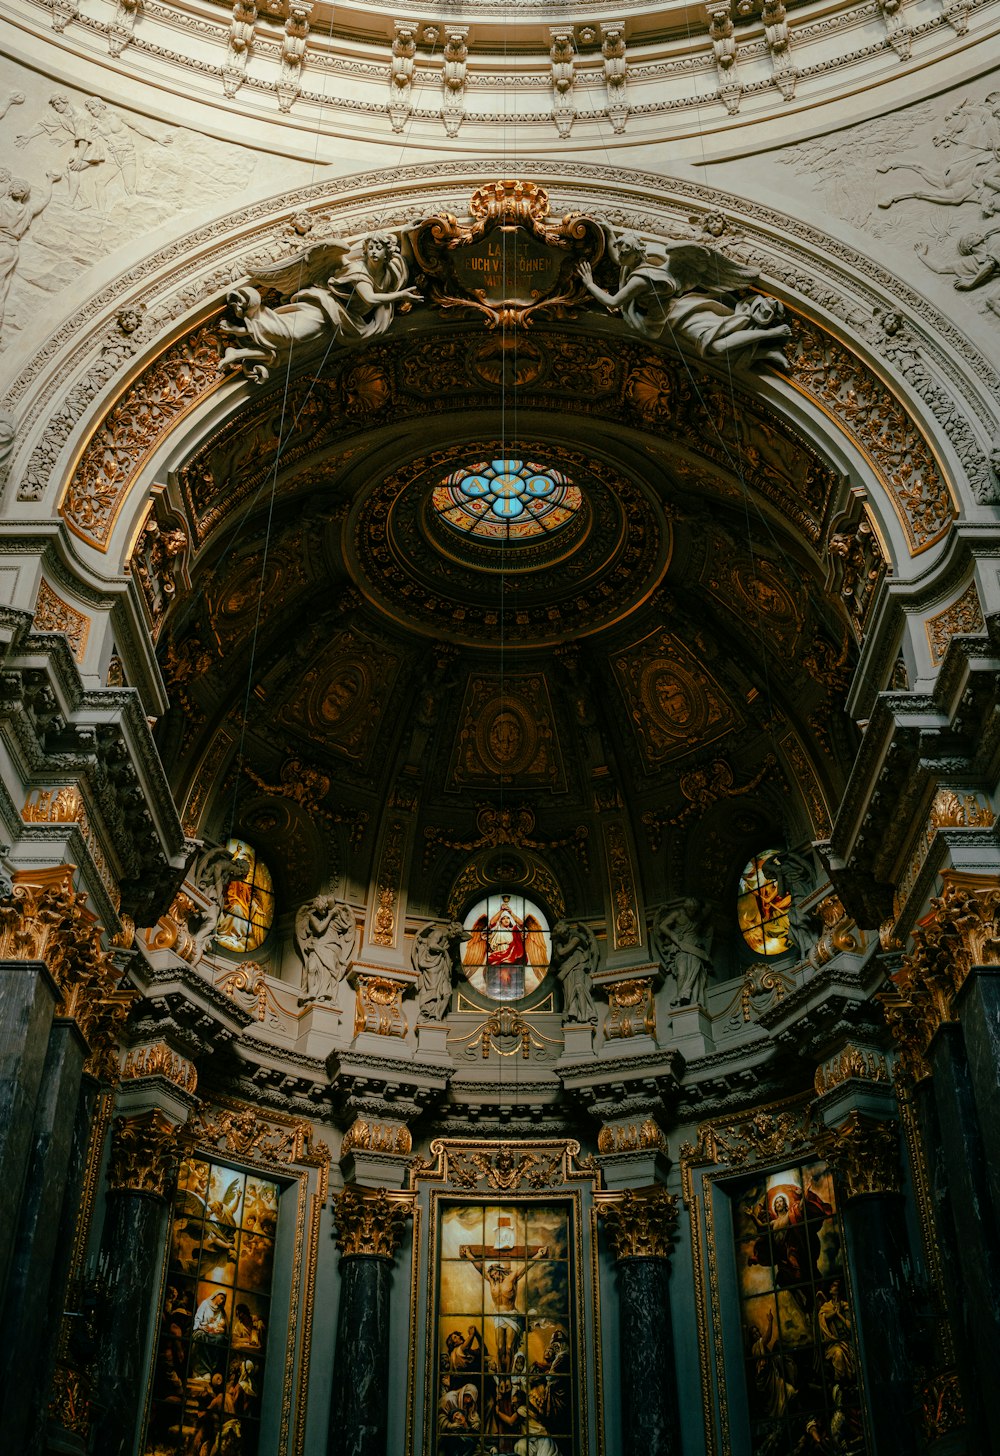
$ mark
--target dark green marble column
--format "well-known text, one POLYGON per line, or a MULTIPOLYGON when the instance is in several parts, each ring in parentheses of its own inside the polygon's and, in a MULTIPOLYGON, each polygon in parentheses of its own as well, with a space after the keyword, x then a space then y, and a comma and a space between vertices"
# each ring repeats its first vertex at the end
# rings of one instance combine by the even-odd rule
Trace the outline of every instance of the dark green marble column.
POLYGON ((35 1414, 33 1397, 39 1387, 38 1367, 47 1363, 46 1337, 54 1268, 58 1256, 63 1206, 72 1152, 76 1110, 80 1095, 83 1067, 88 1048, 74 1021, 57 1021, 51 1029, 42 1079, 31 1134, 31 1156, 12 1251, 5 1303, 0 1317, 4 1340, 0 1344, 0 1426, 12 1451, 27 1452, 35 1414))
POLYGON ((899 1133, 895 1120, 875 1118, 855 1110, 836 1128, 824 1150, 834 1170, 839 1187, 860 1344, 865 1371, 873 1456, 915 1456, 920 1447, 911 1311, 914 1271, 906 1234, 900 1188, 899 1133))
MULTIPOLYGON (((954 1222, 959 1282, 956 1296, 961 1308, 975 1385, 983 1392, 993 1389, 1000 1364, 1000 1234, 992 1201, 986 1150, 961 1026, 947 1022, 938 1028, 927 1052, 935 1114, 940 1134, 940 1174, 947 1182, 951 1215, 954 1222)), ((1000 1453, 1000 1421, 984 1434, 984 1449, 1000 1453)))
POLYGON ((413 1195, 383 1191, 367 1191, 351 1186, 333 1198, 338 1247, 342 1251, 339 1265, 340 1289, 327 1456, 387 1456, 389 1302, 393 1264, 402 1231, 412 1211, 413 1195))
POLYGON ((955 1000, 955 1010, 961 1023, 971 1086, 978 1113, 978 1119, 985 1155, 985 1170, 989 1184, 995 1221, 1000 1219, 1000 1068, 1000 966, 973 966, 968 973, 955 1000))
POLYGON ((357 1254, 340 1260, 340 1291, 328 1450, 329 1456, 386 1456, 387 1416, 389 1305, 392 1259, 357 1254))
POLYGON ((676 1456, 680 1452, 679 1413, 669 1296, 670 1255, 677 1218, 676 1198, 658 1187, 647 1191, 598 1194, 598 1213, 607 1232, 616 1264, 620 1306, 620 1328, 628 1331, 627 1353, 622 1342, 620 1372, 622 1408, 622 1456, 676 1456))
POLYGON ((163 1263, 168 1222, 167 1209, 176 1170, 176 1125, 157 1109, 117 1118, 113 1127, 109 1185, 97 1272, 104 1289, 103 1314, 96 1366, 93 1448, 104 1456, 132 1456, 142 1409, 152 1313, 163 1263))
MULTIPOLYGON (((17 1227, 21 1200, 32 1152, 35 1109, 43 1077, 55 1007, 59 999, 59 990, 41 961, 0 961, 0 1230, 11 1231, 17 1227)), ((0 1240, 0 1301, 4 1298, 15 1245, 8 1231, 0 1240)))

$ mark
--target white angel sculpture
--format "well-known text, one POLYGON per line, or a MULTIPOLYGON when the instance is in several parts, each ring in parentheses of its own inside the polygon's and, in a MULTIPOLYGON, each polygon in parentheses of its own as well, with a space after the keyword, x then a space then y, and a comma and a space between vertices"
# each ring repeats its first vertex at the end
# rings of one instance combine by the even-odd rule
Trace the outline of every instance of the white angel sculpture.
POLYGON ((396 304, 406 307, 422 298, 407 282, 409 269, 394 235, 381 233, 368 235, 352 245, 335 239, 318 243, 293 258, 257 271, 248 283, 227 294, 229 316, 220 323, 220 331, 237 340, 227 348, 219 366, 221 372, 239 370, 258 383, 266 382, 271 368, 297 350, 305 354, 320 346, 342 340, 348 342, 384 332, 392 321, 396 304), (291 295, 290 302, 274 308, 263 304, 259 287, 270 287, 291 295))
POLYGON ((590 989, 590 978, 597 969, 599 954, 597 942, 590 928, 581 922, 569 923, 561 919, 552 928, 553 963, 557 968, 558 977, 563 988, 564 1006, 564 1019, 568 1022, 581 1023, 597 1021, 597 1010, 590 989))
POLYGON ((780 347, 791 337, 782 303, 759 292, 738 300, 734 296, 758 281, 756 272, 733 262, 716 249, 694 243, 668 244, 663 262, 650 260, 644 241, 632 232, 622 232, 609 250, 620 264, 619 290, 612 294, 596 285, 590 263, 578 264, 580 278, 591 295, 606 308, 620 310, 628 326, 644 336, 658 339, 666 336, 706 358, 727 356, 732 364, 750 366, 768 363, 782 369, 788 366, 780 347))

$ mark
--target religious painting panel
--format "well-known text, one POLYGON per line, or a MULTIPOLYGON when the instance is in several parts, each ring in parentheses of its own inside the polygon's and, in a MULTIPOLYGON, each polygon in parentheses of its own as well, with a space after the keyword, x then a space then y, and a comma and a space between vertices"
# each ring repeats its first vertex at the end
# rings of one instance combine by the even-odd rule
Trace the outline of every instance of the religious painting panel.
POLYGON ((844 1258, 844 1239, 830 1171, 824 1162, 812 1161, 784 1167, 757 1179, 734 1200, 733 1216, 752 1456, 789 1456, 811 1448, 857 1456, 867 1452, 854 1317, 844 1258))
POLYGON ((511 1453, 536 1449, 552 1456, 577 1456, 581 1449, 578 1333, 575 1320, 573 1206, 572 1200, 511 1201, 442 1201, 439 1211, 434 1320, 435 1405, 430 1414, 433 1456, 473 1456, 474 1452, 511 1453))
POLYGON ((231 1456, 257 1456, 260 1438, 260 1406, 267 1349, 279 1185, 269 1180, 193 1155, 182 1161, 171 1219, 168 1265, 160 1322, 144 1456, 184 1456, 188 1453, 226 1451, 231 1456))

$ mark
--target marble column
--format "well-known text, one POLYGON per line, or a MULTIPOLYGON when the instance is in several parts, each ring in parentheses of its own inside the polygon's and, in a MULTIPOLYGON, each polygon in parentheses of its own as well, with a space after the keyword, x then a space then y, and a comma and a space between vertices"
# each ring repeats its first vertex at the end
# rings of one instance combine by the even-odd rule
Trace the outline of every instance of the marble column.
POLYGON ((327 1456, 387 1456, 387 1400, 390 1285, 395 1254, 407 1219, 412 1215, 414 1195, 392 1191, 369 1191, 349 1187, 333 1198, 339 1257, 340 1293, 327 1456))
POLYGON ((156 1108, 117 1118, 113 1127, 106 1207, 97 1271, 103 1286, 105 1311, 97 1355, 94 1403, 98 1413, 92 1447, 106 1456, 132 1456, 142 1407, 152 1313, 165 1253, 168 1201, 172 1193, 176 1167, 177 1125, 156 1108))
POLYGON ((0 1354, 0 1426, 12 1450, 27 1451, 35 1413, 32 1393, 37 1390, 39 1364, 46 1364, 45 1336, 50 1333, 48 1317, 55 1265, 58 1258, 63 1206, 72 1153, 76 1110, 79 1099, 84 1062, 88 1048, 74 1020, 57 1020, 50 1032, 42 1080, 31 1131, 31 1155, 12 1252, 6 1295, 0 1320, 4 1334, 0 1354))
MULTIPOLYGON (((42 962, 0 960, 0 1229, 11 1230, 17 1226, 21 1199, 31 1157, 35 1108, 41 1086, 55 1007, 59 999, 58 987, 42 962)), ((4 1298, 14 1246, 10 1236, 0 1237, 0 1299, 4 1298)))
MULTIPOLYGON (((1000 1234, 992 1202, 986 1152, 961 1026, 947 1022, 937 1029, 926 1054, 931 1071, 934 1110, 940 1134, 941 1169, 948 1184, 950 1207, 955 1229, 960 1286, 957 1292, 977 1386, 983 1392, 991 1389, 1000 1365, 1000 1234)), ((1000 1424, 995 1422, 984 1449, 1000 1453, 1000 1424)))
POLYGON ((855 1109, 829 1136, 822 1149, 834 1171, 839 1190, 867 1389, 873 1394, 868 1404, 873 1456, 915 1456, 921 1447, 915 1403, 914 1352, 911 1348, 913 1268, 905 1229, 899 1154, 899 1127, 893 1119, 874 1117, 855 1109))
POLYGON ((622 1342, 620 1376, 622 1407, 622 1456, 676 1456, 680 1451, 678 1404, 669 1295, 670 1256, 677 1219, 677 1199, 660 1188, 597 1194, 597 1209, 616 1261, 620 1306, 620 1327, 629 1332, 627 1352, 622 1342))
POLYGON ((967 1323, 956 1226, 935 1103, 932 1078, 925 1076, 913 1093, 913 1105, 918 1135, 926 1163, 934 1220, 934 1240, 940 1265, 940 1293, 943 1303, 940 1309, 927 1311, 932 1317, 936 1364, 941 1373, 939 1380, 953 1380, 959 1388, 961 1412, 953 1412, 943 1425, 950 1437, 959 1432, 965 1437, 970 1456, 980 1456, 983 1449, 970 1433, 987 1429, 986 1415, 971 1352, 974 1340, 967 1323))
POLYGON ((1000 1219, 1000 1118, 996 1115, 1000 1102, 1000 966, 971 966, 953 1004, 962 1027, 970 1080, 979 1115, 978 1120, 985 1153, 985 1168, 992 1198, 994 1219, 1000 1219))

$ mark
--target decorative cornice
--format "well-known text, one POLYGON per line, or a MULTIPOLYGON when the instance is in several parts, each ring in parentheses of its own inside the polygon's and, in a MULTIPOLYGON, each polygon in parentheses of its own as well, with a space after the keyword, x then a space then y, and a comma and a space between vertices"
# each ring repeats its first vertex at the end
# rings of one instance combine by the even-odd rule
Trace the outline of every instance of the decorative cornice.
POLYGON ((632 1259, 669 1259, 674 1244, 678 1215, 678 1199, 660 1186, 648 1190, 595 1193, 596 1212, 608 1236, 614 1258, 618 1261, 632 1259))
POLYGON ((847 1199, 868 1195, 880 1195, 899 1192, 901 1180, 898 1125, 893 1121, 873 1118, 855 1109, 838 1127, 817 1139, 816 1150, 832 1167, 847 1199))
POLYGON ((119 1116, 113 1125, 108 1180, 109 1191, 117 1193, 141 1194, 166 1199, 171 1196, 179 1157, 178 1146, 179 1127, 156 1108, 137 1115, 119 1116))
POLYGON ((385 1190, 367 1191, 349 1185, 341 1194, 332 1196, 333 1214, 336 1226, 336 1243, 343 1257, 375 1257, 394 1260, 408 1220, 412 1217, 416 1194, 385 1190))
POLYGON ((695 1144, 685 1143, 681 1148, 681 1161, 686 1164, 727 1164, 735 1168, 748 1167, 792 1154, 808 1146, 815 1135, 815 1125, 810 1107, 804 1098, 793 1102, 767 1106, 738 1117, 704 1123, 699 1126, 695 1144))
POLYGON ((597 1144, 599 1153, 607 1155, 645 1150, 654 1150, 665 1151, 667 1145, 662 1131, 653 1118, 647 1118, 640 1123, 608 1123, 601 1128, 598 1134, 597 1144))

